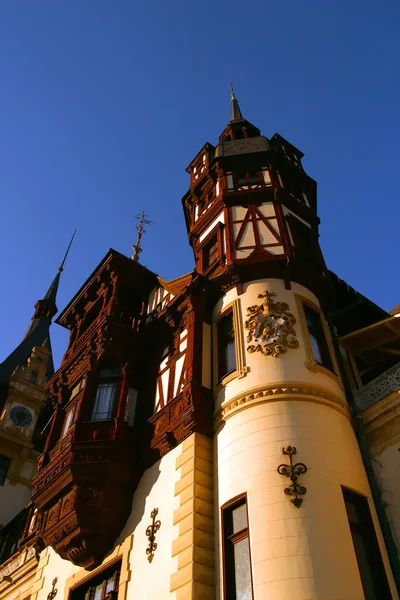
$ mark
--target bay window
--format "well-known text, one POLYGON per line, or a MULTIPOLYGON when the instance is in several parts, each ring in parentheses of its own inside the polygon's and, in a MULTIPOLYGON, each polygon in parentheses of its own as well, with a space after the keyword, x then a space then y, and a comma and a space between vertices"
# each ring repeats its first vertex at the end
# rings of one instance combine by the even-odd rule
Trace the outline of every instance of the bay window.
POLYGON ((119 380, 120 368, 115 366, 110 366, 108 367, 103 367, 99 372, 97 379, 96 391, 94 404, 91 416, 91 421, 99 421, 108 420, 113 417, 113 412, 119 380))

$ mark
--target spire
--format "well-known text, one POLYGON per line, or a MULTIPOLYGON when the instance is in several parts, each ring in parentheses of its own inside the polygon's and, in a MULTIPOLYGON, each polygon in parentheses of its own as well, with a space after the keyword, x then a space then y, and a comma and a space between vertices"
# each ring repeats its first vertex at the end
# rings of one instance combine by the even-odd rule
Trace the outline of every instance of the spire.
MULTIPOLYGON (((0 365, 0 383, 6 383, 17 366, 24 365, 32 352, 33 347, 44 345, 51 351, 50 333, 49 330, 53 316, 57 313, 56 299, 60 277, 62 271, 69 251, 77 229, 75 229, 62 262, 55 277, 45 295, 43 299, 38 300, 35 304, 35 312, 22 341, 6 359, 0 365)), ((55 371, 51 354, 46 374, 49 378, 55 371)))
POLYGON ((233 80, 230 85, 231 95, 231 111, 230 122, 241 120, 243 120, 243 117, 237 100, 234 93, 233 84, 233 80))
POLYGON ((131 257, 132 261, 139 262, 139 254, 143 251, 140 244, 143 233, 147 230, 144 229, 144 224, 153 224, 154 222, 149 220, 145 218, 146 216, 143 210, 140 215, 136 215, 134 218, 139 220, 139 224, 136 228, 138 233, 137 236, 137 240, 136 244, 132 245, 133 253, 131 257))

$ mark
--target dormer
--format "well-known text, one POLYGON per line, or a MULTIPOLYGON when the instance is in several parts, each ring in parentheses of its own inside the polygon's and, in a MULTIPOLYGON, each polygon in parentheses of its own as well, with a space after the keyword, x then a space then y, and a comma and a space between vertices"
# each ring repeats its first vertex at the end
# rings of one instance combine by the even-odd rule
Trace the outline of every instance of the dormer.
POLYGON ((214 157, 215 148, 211 144, 207 142, 196 156, 189 165, 186 170, 190 175, 190 187, 191 189, 199 184, 208 172, 211 163, 214 157))

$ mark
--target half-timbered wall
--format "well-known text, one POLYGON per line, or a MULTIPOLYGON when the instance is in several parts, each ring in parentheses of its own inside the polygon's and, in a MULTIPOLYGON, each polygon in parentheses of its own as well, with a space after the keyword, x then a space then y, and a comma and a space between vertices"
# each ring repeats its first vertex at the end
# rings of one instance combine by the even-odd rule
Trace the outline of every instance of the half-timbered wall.
POLYGON ((172 347, 167 347, 164 351, 158 372, 156 392, 154 406, 155 413, 162 409, 165 405, 179 394, 187 381, 187 357, 186 352, 187 348, 188 330, 186 329, 176 332, 172 347))
POLYGON ((235 252, 235 258, 240 259, 247 258, 255 248, 262 248, 273 254, 283 254, 284 250, 275 207, 272 202, 267 202, 257 206, 253 205, 247 206, 236 206, 232 207, 232 216, 233 236, 235 252))

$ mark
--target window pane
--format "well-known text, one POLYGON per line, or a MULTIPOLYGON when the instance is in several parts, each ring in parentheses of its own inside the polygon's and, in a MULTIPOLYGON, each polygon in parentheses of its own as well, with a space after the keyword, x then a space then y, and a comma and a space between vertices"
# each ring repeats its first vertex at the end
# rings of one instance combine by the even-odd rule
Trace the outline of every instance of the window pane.
POLYGON ((11 463, 11 459, 7 457, 3 456, 0 456, 0 485, 4 485, 8 470, 11 463))
POLYGON ((116 383, 106 383, 100 384, 97 387, 95 402, 91 418, 93 420, 106 420, 112 417, 113 408, 115 397, 117 385, 116 383))
POLYGON ((114 590, 115 581, 115 577, 113 576, 107 580, 106 589, 106 593, 107 595, 110 591, 114 590))
POLYGON ((320 364, 321 364, 322 366, 323 362, 320 349, 317 338, 312 334, 310 332, 310 339, 313 353, 315 361, 320 364))
POLYGON ((75 410, 75 407, 70 410, 69 410, 65 416, 62 430, 61 437, 62 438, 66 435, 72 423, 75 410))
POLYGON ((138 394, 137 390, 130 387, 128 390, 127 402, 125 416, 125 420, 129 426, 133 426, 137 399, 137 394, 138 394))
POLYGON ((234 544, 235 579, 236 587, 236 600, 252 600, 252 589, 251 582, 250 563, 249 544, 247 537, 234 544))
POLYGON ((225 316, 218 322, 217 331, 218 355, 218 378, 220 379, 236 368, 236 360, 235 343, 233 325, 233 313, 231 312, 225 316))
POLYGON ((238 531, 247 527, 247 517, 246 504, 243 504, 243 505, 236 509, 232 511, 233 527, 233 532, 235 533, 238 531))
POLYGON ((101 600, 102 594, 103 583, 102 583, 98 585, 97 585, 94 592, 93 600, 101 600))
POLYGON ((226 346, 225 350, 226 372, 227 373, 228 373, 236 368, 235 344, 234 340, 229 340, 226 346))
POLYGON ((353 542, 355 552, 361 579, 366 600, 391 600, 391 595, 381 554, 368 504, 368 500, 363 496, 345 489, 342 489, 353 542))

